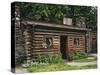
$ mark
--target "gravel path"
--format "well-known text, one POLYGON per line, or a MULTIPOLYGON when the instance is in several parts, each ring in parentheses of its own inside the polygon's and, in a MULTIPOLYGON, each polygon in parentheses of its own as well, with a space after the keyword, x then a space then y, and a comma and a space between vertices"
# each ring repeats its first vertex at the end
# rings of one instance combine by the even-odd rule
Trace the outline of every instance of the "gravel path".
MULTIPOLYGON (((96 60, 95 61, 91 61, 91 62, 75 62, 73 61, 73 62, 68 62, 66 64, 71 65, 71 66, 79 66, 80 68, 81 66, 86 66, 86 65, 94 65, 97 64, 97 61, 96 60)), ((87 59, 95 59, 97 57, 97 54, 89 54, 90 55, 90 57, 87 58, 87 59), (92 57, 91 56, 92 56, 92 57)))
POLYGON ((98 63, 95 61, 91 61, 93 62, 67 62, 66 64, 73 66, 80 66, 78 67, 89 65, 94 65, 98 63))
POLYGON ((15 70, 15 73, 28 73, 27 69, 21 67, 17 67, 15 70))

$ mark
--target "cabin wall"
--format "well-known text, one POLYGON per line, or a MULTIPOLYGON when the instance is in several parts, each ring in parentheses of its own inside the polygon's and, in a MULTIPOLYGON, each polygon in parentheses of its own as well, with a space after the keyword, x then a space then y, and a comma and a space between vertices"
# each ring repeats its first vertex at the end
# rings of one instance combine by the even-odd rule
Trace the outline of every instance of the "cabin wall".
MULTIPOLYGON (((50 54, 55 55, 60 53, 61 55, 60 46, 61 42, 60 41, 60 36, 64 35, 63 34, 62 32, 62 34, 60 33, 50 32, 46 31, 48 32, 36 31, 34 32, 33 45, 33 52, 32 53, 34 57, 35 55, 35 57, 39 54, 50 54), (44 38, 46 38, 47 37, 52 37, 53 42, 53 46, 50 48, 44 48, 43 46, 43 42, 44 38)), ((65 34, 67 37, 68 38, 64 41, 68 43, 66 43, 66 49, 67 47, 66 52, 69 52, 66 54, 70 53, 69 54, 74 52, 78 50, 83 50, 85 53, 86 48, 85 33, 74 32, 74 33, 69 32, 65 34), (78 40, 78 43, 75 44, 75 38, 79 39, 78 40)))
POLYGON ((24 44, 25 42, 23 38, 24 38, 23 34, 20 28, 16 26, 15 29, 15 62, 16 64, 20 64, 20 62, 22 62, 26 60, 26 53, 24 44), (19 60, 22 59, 24 60, 19 60))
POLYGON ((28 64, 29 63, 33 61, 37 61, 37 59, 38 55, 42 55, 46 54, 46 55, 50 54, 51 55, 55 55, 53 56, 60 54, 65 55, 63 54, 62 54, 61 50, 60 46, 61 48, 61 36, 67 37, 65 41, 66 42, 65 45, 66 43, 66 48, 65 52, 66 56, 69 56, 71 52, 72 53, 78 50, 83 50, 85 53, 86 47, 86 41, 85 37, 86 39, 86 34, 83 32, 79 32, 65 31, 61 32, 63 31, 56 31, 56 32, 53 30, 51 31, 43 29, 41 30, 35 28, 31 25, 29 25, 24 28, 25 29, 23 35, 24 33, 25 47, 27 59, 28 64), (47 43, 50 45, 49 47, 47 44, 47 43))
POLYGON ((33 58, 40 54, 49 54, 54 55, 59 54, 60 48, 59 49, 60 45, 60 40, 59 36, 54 34, 55 33, 43 32, 39 32, 35 31, 34 33, 33 44, 33 50, 32 55, 33 53, 33 58), (49 48, 45 48, 43 45, 45 39, 48 38, 48 37, 52 39, 52 46, 49 48))
MULTIPOLYGON (((17 65, 23 63, 26 60, 26 51, 25 51, 24 43, 26 42, 24 40, 23 38, 24 38, 23 33, 21 28, 21 24, 20 24, 20 8, 17 3, 14 3, 12 4, 12 9, 13 9, 11 14, 12 14, 12 19, 11 19, 12 24, 11 25, 12 26, 12 29, 13 30, 12 33, 15 32, 14 35, 12 37, 15 38, 14 40, 11 40, 15 42, 12 46, 14 45, 15 46, 15 49, 12 48, 12 55, 14 55, 14 56, 12 56, 12 60, 15 61, 15 65, 17 65), (20 60, 20 59, 23 59, 23 60, 20 60), (15 52, 14 54, 13 52, 15 52), (15 59, 13 59, 15 57, 15 59), (14 51, 14 50, 16 50, 14 51)), ((14 62, 11 63, 14 64, 14 62)))
POLYGON ((78 50, 83 50, 85 53, 86 47, 85 34, 81 34, 77 33, 79 34, 74 34, 74 37, 73 34, 68 36, 68 49, 70 53, 74 52, 78 50))

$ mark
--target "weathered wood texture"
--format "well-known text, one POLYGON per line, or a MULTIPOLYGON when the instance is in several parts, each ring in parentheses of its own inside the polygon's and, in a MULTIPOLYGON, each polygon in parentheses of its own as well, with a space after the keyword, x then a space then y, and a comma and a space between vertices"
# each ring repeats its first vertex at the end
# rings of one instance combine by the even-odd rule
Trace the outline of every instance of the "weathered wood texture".
POLYGON ((92 48, 91 52, 95 52, 96 54, 97 50, 97 32, 92 32, 92 48))
POLYGON ((30 24, 29 26, 26 26, 25 29, 24 34, 23 32, 24 36, 25 44, 26 54, 27 58, 25 59, 27 59, 27 63, 33 62, 32 61, 32 56, 33 44, 33 28, 30 24))
MULTIPOLYGON (((57 54, 61 53, 60 48, 60 42, 61 44, 60 39, 61 33, 59 33, 53 32, 55 33, 51 32, 44 32, 40 31, 42 32, 38 31, 36 31, 34 32, 33 45, 33 55, 36 54, 50 54, 48 53, 53 54, 57 54), (43 39, 46 37, 44 36, 48 36, 53 38, 53 47, 51 48, 43 48, 43 44, 42 46, 43 42, 43 39)), ((66 32, 67 37, 68 37, 65 42, 67 42, 66 47, 67 48, 69 49, 65 49, 69 51, 65 51, 68 52, 75 52, 77 50, 81 50, 85 51, 85 34, 83 33, 78 33, 80 32, 76 33, 78 32, 75 33, 77 34, 73 33, 68 32, 68 35, 66 32), (77 47, 74 43, 74 38, 78 38, 79 40, 79 44, 77 47)))
POLYGON ((34 55, 39 54, 58 54, 59 52, 59 47, 60 43, 59 40, 60 40, 58 35, 54 35, 54 33, 42 32, 34 32, 33 45, 33 54, 32 52, 33 55, 36 54, 34 55), (49 37, 48 36, 52 38, 53 42, 53 46, 50 48, 44 48, 43 45, 43 41, 45 37, 49 37))
POLYGON ((76 34, 75 36, 70 35, 69 37, 68 35, 68 48, 69 52, 74 52, 78 50, 84 50, 85 52, 85 35, 81 34, 80 35, 76 34), (78 38, 79 40, 78 41, 78 45, 76 44, 74 44, 74 40, 76 40, 73 38, 78 38))
POLYGON ((20 26, 21 24, 20 24, 20 7, 15 4, 15 12, 14 13, 15 16, 11 19, 15 21, 15 64, 18 64, 19 61, 18 60, 23 58, 23 62, 26 56, 25 47, 24 47, 24 43, 26 42, 24 41, 24 36, 23 36, 22 30, 21 30, 20 26), (24 58, 23 57, 24 57, 24 58))
POLYGON ((88 29, 87 28, 79 27, 71 26, 58 24, 50 23, 42 22, 30 21, 22 21, 23 24, 30 24, 34 26, 42 26, 53 27, 66 29, 78 30, 83 31, 87 31, 88 29))

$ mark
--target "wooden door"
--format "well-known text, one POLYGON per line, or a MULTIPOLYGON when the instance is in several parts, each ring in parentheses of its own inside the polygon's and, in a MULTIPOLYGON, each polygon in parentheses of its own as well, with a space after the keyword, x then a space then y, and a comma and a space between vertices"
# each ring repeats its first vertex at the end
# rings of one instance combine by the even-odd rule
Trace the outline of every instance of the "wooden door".
POLYGON ((67 36, 60 36, 60 48, 61 54, 63 59, 67 59, 67 52, 68 48, 67 41, 68 43, 67 38, 67 36))

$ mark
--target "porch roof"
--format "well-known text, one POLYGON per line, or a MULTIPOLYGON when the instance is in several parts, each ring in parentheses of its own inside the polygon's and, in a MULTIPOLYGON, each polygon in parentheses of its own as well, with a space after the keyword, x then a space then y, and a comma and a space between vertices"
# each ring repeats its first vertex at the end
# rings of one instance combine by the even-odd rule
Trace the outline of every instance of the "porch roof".
POLYGON ((21 23, 25 25, 29 25, 38 26, 42 26, 51 27, 64 29, 69 29, 74 30, 87 31, 91 31, 91 29, 79 27, 71 26, 66 25, 62 24, 58 24, 50 23, 43 22, 31 21, 22 21, 21 23))

